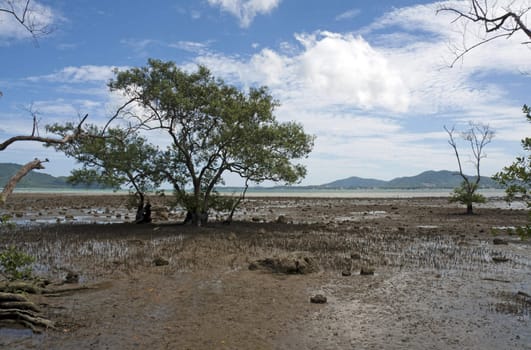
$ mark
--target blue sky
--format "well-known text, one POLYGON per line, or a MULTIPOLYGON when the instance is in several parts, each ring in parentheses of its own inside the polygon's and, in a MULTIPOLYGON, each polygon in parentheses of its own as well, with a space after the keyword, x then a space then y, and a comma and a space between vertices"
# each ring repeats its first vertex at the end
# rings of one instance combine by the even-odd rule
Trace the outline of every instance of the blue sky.
MULTIPOLYGON (((487 146, 487 157, 482 164, 483 174, 490 175, 511 162, 521 151, 520 140, 531 133, 520 109, 524 103, 531 104, 531 49, 522 36, 494 41, 471 52, 451 69, 447 66, 455 57, 454 48, 464 43, 472 44, 482 30, 470 24, 464 36, 462 22, 451 23, 454 17, 448 14, 435 15, 435 10, 444 4, 466 7, 466 1, 437 2, 425 1, 264 0, 136 1, 43 0, 32 2, 39 10, 37 21, 53 26, 54 31, 35 42, 12 19, 0 14, 0 122, 0 139, 31 133, 31 117, 26 109, 31 105, 38 112, 41 126, 53 122, 76 121, 80 115, 89 114, 89 123, 103 123, 120 103, 120 97, 107 91, 106 83, 113 76, 112 69, 146 65, 148 57, 170 60, 191 71, 199 64, 207 65, 215 75, 243 89, 266 84, 282 105, 275 112, 280 121, 294 120, 303 124, 307 132, 317 136, 314 151, 305 162, 309 174, 302 184, 319 184, 351 176, 385 179, 414 175, 425 170, 458 169, 443 126, 465 128, 469 121, 487 123, 497 132, 493 142, 487 146)), ((67 175, 75 165, 73 161, 38 144, 19 142, 2 152, 1 162, 25 163, 36 157, 50 159, 45 172, 55 175, 67 175)), ((512 1, 513 6, 531 6, 531 0, 512 1)), ((466 161, 469 148, 463 142, 461 150, 466 161)), ((227 184, 239 184, 230 177, 227 184)))

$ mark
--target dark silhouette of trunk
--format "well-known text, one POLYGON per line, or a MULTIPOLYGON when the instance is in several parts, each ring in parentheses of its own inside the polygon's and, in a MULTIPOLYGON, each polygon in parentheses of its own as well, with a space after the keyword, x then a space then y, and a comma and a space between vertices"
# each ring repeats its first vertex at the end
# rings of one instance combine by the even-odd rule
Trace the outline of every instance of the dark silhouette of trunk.
POLYGON ((467 205, 467 209, 466 214, 468 215, 472 215, 473 213, 473 207, 472 203, 468 203, 467 205))
POLYGON ((184 224, 191 224, 199 227, 208 222, 208 212, 197 210, 188 210, 184 222, 184 224))

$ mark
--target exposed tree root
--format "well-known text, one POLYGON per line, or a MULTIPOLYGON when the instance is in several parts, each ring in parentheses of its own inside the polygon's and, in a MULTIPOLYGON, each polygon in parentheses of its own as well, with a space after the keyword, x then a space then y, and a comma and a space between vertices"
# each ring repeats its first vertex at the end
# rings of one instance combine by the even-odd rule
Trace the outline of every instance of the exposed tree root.
POLYGON ((25 296, 23 294, 9 293, 2 292, 0 295, 0 325, 16 325, 25 327, 31 329, 33 332, 40 333, 43 329, 54 328, 54 323, 51 321, 40 316, 40 308, 32 302, 25 296))

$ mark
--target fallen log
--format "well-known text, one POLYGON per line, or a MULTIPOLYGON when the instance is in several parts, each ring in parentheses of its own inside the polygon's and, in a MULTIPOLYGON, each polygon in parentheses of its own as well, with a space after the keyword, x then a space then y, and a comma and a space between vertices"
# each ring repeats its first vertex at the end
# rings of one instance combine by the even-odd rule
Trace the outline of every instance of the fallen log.
POLYGON ((54 328, 54 323, 51 321, 41 317, 32 311, 15 309, 0 309, 0 321, 7 321, 10 323, 18 324, 26 327, 31 329, 34 333, 40 333, 43 329, 54 328))

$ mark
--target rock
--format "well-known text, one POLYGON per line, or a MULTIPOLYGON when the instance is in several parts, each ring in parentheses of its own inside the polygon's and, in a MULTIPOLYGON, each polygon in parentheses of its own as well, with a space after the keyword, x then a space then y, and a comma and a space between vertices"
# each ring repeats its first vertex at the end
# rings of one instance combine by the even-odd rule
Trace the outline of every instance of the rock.
POLYGON ((496 245, 506 245, 509 243, 505 240, 500 238, 494 238, 493 240, 493 244, 496 245))
POLYGON ((254 222, 260 222, 261 220, 261 218, 257 217, 252 217, 251 221, 252 220, 254 222))
POLYGON ((492 258, 493 262, 498 263, 506 262, 510 260, 510 259, 503 256, 493 256, 492 258))
POLYGON ((156 266, 164 266, 169 264, 169 261, 161 257, 158 257, 153 260, 153 264, 156 266))
POLYGON ((255 261, 249 265, 249 269, 252 270, 263 269, 268 270, 274 273, 291 274, 307 274, 319 271, 319 266, 313 257, 307 255, 295 253, 287 256, 268 258, 255 261))
POLYGON ((79 275, 76 273, 72 271, 68 271, 66 277, 65 275, 64 283, 71 284, 80 282, 79 281, 79 275))
POLYGON ((343 275, 341 276, 347 277, 352 275, 350 274, 352 274, 350 270, 343 270, 341 274, 343 275))
POLYGON ((235 233, 231 233, 229 234, 227 239, 230 241, 233 241, 237 239, 237 237, 235 233))
POLYGON ((276 222, 280 224, 286 224, 288 223, 288 219, 283 215, 279 215, 276 221, 276 222))
POLYGON ((358 253, 352 253, 351 255, 351 259, 354 260, 359 260, 361 259, 361 255, 358 253))
POLYGON ((375 271, 374 272, 374 268, 368 267, 362 267, 360 271, 360 275, 364 275, 368 276, 369 275, 374 275, 375 271))
POLYGON ((327 302, 327 298, 324 296, 320 294, 318 294, 316 295, 311 297, 310 300, 311 303, 319 304, 323 304, 327 302))

